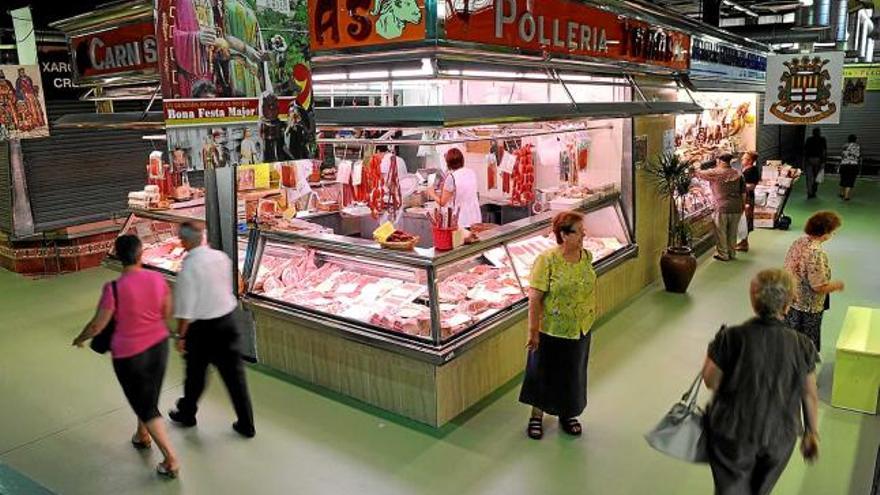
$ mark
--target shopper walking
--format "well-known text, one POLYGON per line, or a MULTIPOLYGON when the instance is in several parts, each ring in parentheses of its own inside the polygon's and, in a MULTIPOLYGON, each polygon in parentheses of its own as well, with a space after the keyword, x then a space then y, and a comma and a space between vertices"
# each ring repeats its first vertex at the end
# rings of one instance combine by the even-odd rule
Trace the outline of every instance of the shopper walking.
POLYGON ((806 176, 807 184, 807 198, 811 199, 816 197, 818 189, 818 179, 820 172, 824 171, 825 166, 827 159, 827 141, 821 134, 820 128, 814 128, 811 137, 806 140, 804 148, 804 172, 806 176))
POLYGON ((716 243, 716 253, 713 258, 722 261, 730 261, 736 258, 737 233, 740 220, 743 214, 746 200, 746 187, 741 173, 731 167, 731 154, 720 155, 716 160, 716 167, 706 171, 697 171, 696 175, 710 183, 715 205, 714 219, 716 243))
POLYGON ((861 148, 857 141, 857 136, 852 134, 848 136, 848 142, 844 147, 842 151, 839 174, 840 176, 840 197, 847 201, 851 200, 851 192, 858 176, 861 162, 861 148))
POLYGON ((73 346, 82 347, 86 341, 105 331, 112 319, 116 321, 109 348, 113 359, 113 368, 125 396, 138 419, 136 431, 130 441, 135 449, 149 449, 154 440, 165 458, 157 467, 157 474, 174 479, 180 470, 180 464, 168 436, 163 419, 157 407, 168 358, 168 330, 165 322, 171 315, 171 294, 167 284, 161 274, 141 269, 142 243, 136 236, 124 235, 115 240, 115 253, 123 266, 123 273, 117 280, 104 286, 97 313, 73 342, 73 346))
POLYGON ((802 436, 801 453, 807 461, 818 459, 819 446, 817 417, 818 397, 815 371, 818 355, 810 340, 786 327, 783 318, 793 299, 795 282, 789 274, 779 269, 762 270, 753 280, 750 289, 751 301, 756 317, 740 325, 721 329, 709 346, 703 372, 704 383, 715 392, 707 412, 706 430, 708 441, 709 461, 718 495, 765 495, 770 493, 788 463, 798 436, 802 436), (801 412, 806 421, 806 430, 802 425, 801 412))
POLYGON ((532 406, 532 411, 527 430, 528 436, 534 439, 543 438, 543 417, 545 413, 558 417, 562 431, 574 436, 582 435, 583 428, 577 417, 584 411, 587 401, 587 372, 591 337, 589 333, 596 318, 596 277, 590 253, 583 248, 583 216, 575 212, 561 212, 553 219, 552 227, 558 246, 538 255, 530 273, 528 361, 519 401, 532 406))
POLYGON ((797 283, 795 299, 786 317, 786 323, 792 328, 808 336, 813 342, 817 350, 821 350, 821 325, 824 311, 830 308, 830 293, 845 290, 844 282, 831 280, 831 270, 826 252, 822 249, 822 244, 829 240, 841 225, 842 221, 836 213, 829 211, 820 211, 809 217, 805 227, 805 235, 796 240, 789 249, 785 259, 785 269, 795 277, 797 283))
POLYGON ((761 170, 757 165, 758 155, 755 151, 744 152, 741 158, 742 170, 742 174, 746 189, 746 201, 744 207, 744 212, 747 223, 747 234, 736 246, 737 251, 747 252, 749 249, 749 243, 748 234, 754 230, 755 189, 761 180, 761 170))
POLYGON ((186 222, 180 226, 179 236, 184 247, 188 252, 178 277, 175 295, 175 316, 178 321, 178 349, 185 354, 186 368, 184 395, 177 403, 177 409, 168 415, 172 420, 186 427, 195 426, 199 400, 205 388, 207 368, 212 364, 216 367, 228 391, 237 416, 233 429, 244 437, 251 438, 255 435, 253 414, 242 361, 238 347, 240 337, 234 316, 238 304, 233 292, 231 259, 222 252, 203 245, 203 229, 195 223, 186 222))

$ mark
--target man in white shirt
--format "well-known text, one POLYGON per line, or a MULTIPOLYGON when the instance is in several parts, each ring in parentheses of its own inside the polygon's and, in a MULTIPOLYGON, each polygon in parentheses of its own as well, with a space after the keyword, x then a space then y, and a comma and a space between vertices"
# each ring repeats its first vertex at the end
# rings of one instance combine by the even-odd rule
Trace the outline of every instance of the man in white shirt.
POLYGON ((178 349, 185 354, 186 368, 184 395, 177 403, 177 410, 169 412, 169 417, 181 426, 190 427, 195 426, 199 400, 205 388, 207 367, 211 363, 216 367, 229 393, 238 419, 233 425, 233 429, 244 437, 251 438, 255 435, 252 409, 242 361, 237 345, 240 337, 233 314, 239 304, 232 292, 232 262, 226 254, 203 244, 203 229, 195 223, 188 222, 181 225, 178 236, 188 253, 178 274, 175 291, 174 315, 178 322, 178 349))

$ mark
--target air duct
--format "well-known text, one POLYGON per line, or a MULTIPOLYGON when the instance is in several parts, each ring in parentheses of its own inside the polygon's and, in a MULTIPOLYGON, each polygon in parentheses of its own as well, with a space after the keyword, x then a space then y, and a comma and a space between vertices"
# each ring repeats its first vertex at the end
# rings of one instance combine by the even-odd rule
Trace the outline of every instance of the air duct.
POLYGON ((788 43, 797 42, 802 43, 819 42, 823 40, 824 34, 822 30, 794 30, 786 25, 777 25, 769 24, 767 25, 733 26, 724 28, 728 31, 737 35, 758 41, 768 43, 788 43))
POLYGON ((797 12, 795 25, 792 29, 800 31, 823 31, 829 29, 830 23, 831 0, 814 0, 813 4, 800 7, 797 12))

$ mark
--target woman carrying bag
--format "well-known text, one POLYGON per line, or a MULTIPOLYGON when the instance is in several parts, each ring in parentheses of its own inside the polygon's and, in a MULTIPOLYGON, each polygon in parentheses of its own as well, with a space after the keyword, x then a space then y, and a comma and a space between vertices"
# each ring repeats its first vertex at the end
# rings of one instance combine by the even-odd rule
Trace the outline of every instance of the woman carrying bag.
POLYGON ((705 423, 709 461, 718 495, 765 495, 770 493, 788 463, 798 436, 802 436, 801 451, 807 462, 818 458, 817 412, 818 398, 815 372, 818 354, 810 339, 786 326, 784 318, 795 297, 795 280, 781 268, 761 271, 753 280, 750 288, 751 304, 757 316, 738 326, 722 328, 709 346, 703 370, 703 379, 714 395, 707 412, 705 423), (802 425, 801 416, 807 420, 806 430, 802 425))
POLYGON ((553 219, 552 227, 558 246, 539 255, 530 272, 528 361, 519 401, 532 406, 532 412, 527 429, 528 436, 533 439, 543 438, 543 417, 545 413, 558 417, 562 430, 569 435, 580 436, 584 430, 577 418, 584 411, 587 401, 587 370, 591 337, 589 333, 595 320, 596 310, 596 278, 591 256, 583 247, 583 216, 575 212, 561 212, 553 219))
MULTIPOLYGON (((150 449, 154 439, 165 458, 156 468, 158 475, 176 479, 180 465, 167 433, 164 422, 157 406, 168 358, 168 333, 166 321, 171 315, 171 295, 169 287, 161 274, 143 269, 141 264, 142 244, 136 236, 124 235, 115 240, 115 254, 123 265, 123 272, 118 280, 105 285, 97 312, 72 344, 82 348, 87 341, 112 330, 109 347, 113 360, 113 368, 126 398, 138 419, 136 431, 131 440, 132 447, 139 450, 150 449)), ((107 348, 95 341, 91 347, 102 354, 107 348)))

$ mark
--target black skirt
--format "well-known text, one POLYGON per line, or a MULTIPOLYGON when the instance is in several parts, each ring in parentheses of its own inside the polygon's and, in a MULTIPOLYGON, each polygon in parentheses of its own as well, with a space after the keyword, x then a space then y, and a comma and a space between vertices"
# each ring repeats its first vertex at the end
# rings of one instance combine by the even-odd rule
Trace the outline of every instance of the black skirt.
POLYGON ((537 350, 529 353, 524 380, 519 398, 520 402, 533 406, 548 414, 562 418, 571 418, 581 415, 587 404, 587 386, 588 360, 591 341, 591 334, 584 335, 579 339, 567 339, 551 336, 541 333, 539 337, 539 345, 537 350))
POLYGON ((157 408, 168 359, 168 339, 163 340, 141 353, 130 357, 119 359, 113 359, 113 367, 124 394, 132 409, 140 420, 145 423, 162 415, 157 408))
POLYGON ((858 175, 859 169, 858 165, 841 165, 839 170, 840 180, 840 187, 849 188, 854 187, 855 182, 858 175))

